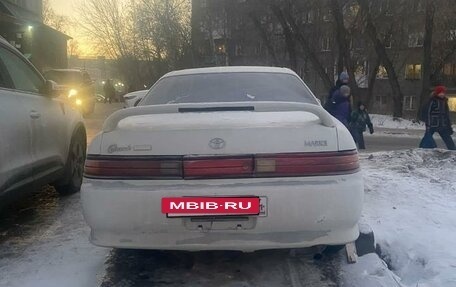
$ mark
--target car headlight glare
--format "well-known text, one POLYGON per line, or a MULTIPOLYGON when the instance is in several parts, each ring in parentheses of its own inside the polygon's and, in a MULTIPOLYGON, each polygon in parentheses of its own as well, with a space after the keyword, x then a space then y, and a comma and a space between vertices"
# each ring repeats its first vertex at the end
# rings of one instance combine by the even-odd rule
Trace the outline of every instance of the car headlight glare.
POLYGON ((78 91, 74 89, 71 89, 69 92, 68 97, 70 98, 76 96, 78 93, 78 91))

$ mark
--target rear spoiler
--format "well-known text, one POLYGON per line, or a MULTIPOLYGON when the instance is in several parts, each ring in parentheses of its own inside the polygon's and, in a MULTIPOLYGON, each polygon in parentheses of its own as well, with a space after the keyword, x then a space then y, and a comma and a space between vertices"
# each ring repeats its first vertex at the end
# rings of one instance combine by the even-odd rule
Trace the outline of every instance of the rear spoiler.
POLYGON ((335 122, 332 116, 319 105, 303 103, 277 102, 232 102, 228 103, 198 103, 176 104, 142 106, 120 110, 108 117, 103 126, 103 132, 110 132, 116 129, 117 126, 120 121, 128 117, 155 114, 171 114, 175 113, 228 111, 241 111, 264 112, 300 111, 312 113, 320 119, 322 125, 328 127, 335 127, 335 122))

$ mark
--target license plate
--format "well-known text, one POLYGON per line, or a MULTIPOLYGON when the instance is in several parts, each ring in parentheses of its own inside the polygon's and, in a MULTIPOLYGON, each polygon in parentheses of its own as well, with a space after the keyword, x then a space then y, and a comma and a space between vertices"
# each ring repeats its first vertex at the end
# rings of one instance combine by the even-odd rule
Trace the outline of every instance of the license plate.
POLYGON ((184 197, 178 198, 162 198, 162 213, 165 214, 169 217, 192 217, 215 216, 267 216, 267 199, 263 197, 184 197))

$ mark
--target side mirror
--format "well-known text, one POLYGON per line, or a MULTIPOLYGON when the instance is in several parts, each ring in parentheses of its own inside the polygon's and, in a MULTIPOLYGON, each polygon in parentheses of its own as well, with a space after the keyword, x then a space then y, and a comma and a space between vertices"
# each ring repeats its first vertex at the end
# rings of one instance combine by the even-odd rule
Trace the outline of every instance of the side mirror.
POLYGON ((43 94, 49 97, 50 98, 54 98, 59 97, 59 88, 57 83, 53 81, 49 80, 46 80, 44 87, 43 94))

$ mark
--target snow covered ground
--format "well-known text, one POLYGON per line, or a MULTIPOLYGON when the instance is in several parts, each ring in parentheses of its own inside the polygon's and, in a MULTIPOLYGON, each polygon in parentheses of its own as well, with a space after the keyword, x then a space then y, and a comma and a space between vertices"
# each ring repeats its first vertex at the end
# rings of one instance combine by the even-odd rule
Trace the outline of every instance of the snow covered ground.
POLYGON ((40 218, 39 222, 28 222, 23 225, 33 225, 37 229, 32 232, 22 232, 23 227, 18 227, 22 230, 0 246, 0 287, 87 287, 98 286, 98 282, 103 275, 103 264, 109 252, 109 249, 95 247, 88 242, 89 229, 83 221, 78 193, 62 199, 53 191, 39 193, 40 199, 46 202, 35 209, 35 217, 40 218))
MULTIPOLYGON (((360 155, 366 182, 365 204, 362 221, 370 225, 375 233, 376 240, 380 247, 383 261, 374 253, 362 256, 357 264, 349 265, 341 252, 337 257, 314 261, 310 258, 282 251, 265 252, 232 256, 219 253, 199 253, 188 259, 188 255, 147 251, 118 251, 95 247, 88 242, 88 229, 82 219, 78 194, 61 200, 51 192, 51 198, 38 206, 37 214, 44 213, 41 222, 30 235, 19 233, 0 245, 0 287, 52 287, 56 286, 83 287, 99 286, 106 287, 123 286, 229 286, 290 286, 409 287, 456 287, 456 251, 454 247, 456 240, 456 152, 443 151, 405 150, 360 155)), ((35 227, 34 221, 27 224, 35 227)))
POLYGON ((418 123, 410 120, 402 119, 396 119, 395 121, 393 117, 388 115, 370 114, 371 120, 374 126, 374 127, 379 128, 391 129, 412 130, 422 130, 426 129, 424 123, 418 123))
POLYGON ((401 279, 401 283, 405 286, 421 287, 428 286, 456 286, 456 152, 442 151, 407 150, 409 151, 383 152, 365 156, 362 161, 366 180, 366 195, 363 220, 373 228, 377 242, 380 246, 384 259, 401 279))

